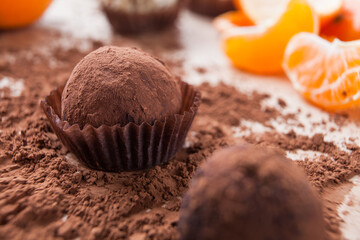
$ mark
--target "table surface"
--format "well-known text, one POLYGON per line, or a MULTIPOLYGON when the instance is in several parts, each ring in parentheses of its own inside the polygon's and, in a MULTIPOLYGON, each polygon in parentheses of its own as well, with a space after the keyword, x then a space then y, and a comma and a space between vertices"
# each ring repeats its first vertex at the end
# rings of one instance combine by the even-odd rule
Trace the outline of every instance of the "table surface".
MULTIPOLYGON (((161 57, 168 59, 181 60, 184 78, 188 83, 199 84, 206 81, 215 85, 221 81, 233 86, 244 92, 251 92, 255 90, 261 93, 267 93, 271 96, 262 104, 280 109, 277 102, 280 97, 288 104, 285 113, 297 113, 298 118, 296 122, 277 120, 272 120, 269 124, 282 133, 286 133, 292 130, 299 134, 311 136, 315 133, 323 133, 325 141, 333 141, 337 146, 346 151, 346 144, 350 143, 360 145, 360 126, 354 121, 356 114, 351 115, 350 119, 340 130, 330 131, 335 125, 329 114, 310 105, 301 98, 292 87, 290 83, 285 76, 266 76, 254 75, 234 69, 221 51, 220 40, 218 35, 211 25, 211 20, 198 16, 185 10, 181 15, 176 29, 171 33, 160 38, 167 38, 167 44, 178 45, 170 50, 161 51, 161 57), (205 73, 199 73, 198 68, 206 68, 205 73), (314 123, 322 123, 326 123, 314 127, 314 123), (304 127, 298 127, 300 122, 304 127)), ((71 48, 75 46, 82 51, 88 51, 94 41, 99 41, 109 44, 116 44, 120 37, 122 44, 136 46, 145 42, 151 49, 162 48, 162 46, 157 46, 160 37, 155 34, 138 37, 136 41, 130 38, 117 36, 117 40, 115 40, 109 24, 99 9, 99 3, 95 0, 55 0, 44 16, 40 19, 35 28, 48 28, 61 33, 61 37, 54 43, 65 48, 71 48)), ((360 177, 356 176, 351 180, 353 184, 352 188, 345 197, 343 203, 338 210, 340 217, 344 220, 340 225, 345 239, 360 239, 360 177)), ((287 157, 294 159, 316 158, 320 153, 311 151, 287 152, 287 157)), ((261 133, 269 131, 269 128, 257 123, 242 120, 241 124, 252 127, 252 132, 261 133)), ((237 139, 251 133, 246 131, 239 132, 240 127, 233 129, 234 135, 237 139)), ((21 93, 21 84, 13 84, 14 94, 21 93)), ((3 80, 0 88, 5 86, 3 80)))

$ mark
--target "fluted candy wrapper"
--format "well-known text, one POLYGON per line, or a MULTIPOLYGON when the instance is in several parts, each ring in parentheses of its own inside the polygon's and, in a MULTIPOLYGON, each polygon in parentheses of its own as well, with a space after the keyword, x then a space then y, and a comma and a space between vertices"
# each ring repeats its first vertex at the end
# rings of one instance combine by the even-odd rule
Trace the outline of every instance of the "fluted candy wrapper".
POLYGON ((103 125, 97 128, 87 125, 81 130, 78 124, 70 125, 68 122, 61 119, 61 97, 64 85, 54 90, 41 102, 41 106, 50 122, 52 128, 62 143, 86 165, 93 169, 115 172, 141 170, 167 163, 183 145, 188 131, 197 112, 201 100, 201 96, 200 92, 190 85, 182 81, 180 84, 183 99, 182 106, 180 113, 166 118, 162 120, 157 120, 152 124, 145 122, 140 125, 129 123, 125 126, 121 127, 120 125, 109 126, 103 125))

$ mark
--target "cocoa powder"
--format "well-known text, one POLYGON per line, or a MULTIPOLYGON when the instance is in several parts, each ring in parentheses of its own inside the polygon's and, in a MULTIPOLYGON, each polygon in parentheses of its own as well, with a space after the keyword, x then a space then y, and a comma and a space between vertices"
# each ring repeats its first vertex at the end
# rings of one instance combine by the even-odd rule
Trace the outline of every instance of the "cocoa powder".
MULTIPOLYGON (((324 154, 314 161, 308 159, 295 161, 304 170, 310 183, 320 194, 324 203, 324 210, 328 239, 339 239, 341 235, 339 228, 339 219, 334 205, 330 205, 326 194, 328 190, 346 183, 348 179, 359 172, 360 148, 356 145, 347 145, 348 151, 341 150, 333 143, 325 140, 321 134, 310 137, 297 134, 293 131, 281 133, 272 128, 271 121, 277 119, 297 121, 297 114, 284 114, 276 108, 264 107, 260 104, 268 99, 270 95, 254 92, 244 93, 223 84, 214 87, 207 84, 199 86, 203 96, 203 102, 188 137, 188 141, 183 148, 169 164, 145 171, 116 174, 90 170, 80 165, 55 136, 39 105, 39 101, 56 87, 65 83, 69 77, 73 68, 85 54, 73 49, 65 50, 53 44, 44 50, 32 47, 44 45, 59 37, 56 33, 44 34, 40 31, 30 29, 21 33, 2 33, 5 37, 0 40, 0 79, 7 77, 17 80, 23 79, 24 89, 19 97, 12 96, 10 88, 1 89, 0 114, 0 239, 66 239, 79 237, 83 239, 178 239, 177 223, 182 198, 196 169, 217 149, 240 142, 245 142, 272 147, 285 154, 289 151, 304 150, 313 150, 324 154), (237 138, 233 136, 233 128, 246 120, 259 123, 270 128, 269 132, 255 133, 251 127, 241 126, 242 131, 251 131, 248 136, 237 138), (32 44, 22 44, 23 39, 31 33, 32 44)), ((349 120, 345 117, 337 115, 332 117, 342 125, 349 120)), ((286 110, 288 103, 283 100, 278 103, 281 108, 286 110)), ((98 47, 100 43, 94 42, 94 48, 98 47)))

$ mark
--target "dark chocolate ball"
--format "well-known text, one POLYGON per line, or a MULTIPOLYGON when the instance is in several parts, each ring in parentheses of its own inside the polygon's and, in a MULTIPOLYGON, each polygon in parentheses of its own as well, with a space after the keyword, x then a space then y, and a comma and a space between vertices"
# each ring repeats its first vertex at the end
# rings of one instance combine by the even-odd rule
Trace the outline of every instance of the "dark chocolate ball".
POLYGON ((217 240, 222 239, 231 240, 235 239, 248 240, 295 240, 324 239, 325 231, 321 204, 319 200, 302 173, 292 162, 274 151, 247 145, 241 145, 219 151, 201 167, 192 181, 189 191, 184 198, 180 214, 179 228, 182 240, 217 240))
POLYGON ((82 59, 74 69, 66 85, 62 94, 62 104, 61 111, 62 119, 72 124, 78 124, 82 128, 87 124, 97 127, 104 125, 112 126, 116 124, 123 126, 131 122, 138 124, 145 122, 152 124, 155 120, 161 120, 168 116, 173 115, 180 112, 182 101, 182 94, 178 83, 176 79, 163 62, 140 50, 133 48, 124 48, 109 46, 97 49, 82 59))

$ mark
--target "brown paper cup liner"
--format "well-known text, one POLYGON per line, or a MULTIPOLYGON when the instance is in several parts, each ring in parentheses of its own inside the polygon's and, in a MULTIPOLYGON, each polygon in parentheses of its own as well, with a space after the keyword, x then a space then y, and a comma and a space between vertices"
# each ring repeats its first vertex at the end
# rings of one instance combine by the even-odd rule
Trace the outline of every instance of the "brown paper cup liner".
POLYGON ((112 26, 117 32, 127 34, 134 34, 144 32, 146 31, 159 30, 169 26, 173 24, 177 18, 180 11, 187 1, 188 0, 179 0, 175 6, 161 10, 156 11, 148 13, 141 14, 137 13, 128 13, 124 11, 114 10, 108 7, 104 6, 102 8, 106 15, 112 26))
POLYGON ((190 0, 189 6, 187 7, 194 12, 212 17, 214 17, 226 12, 230 11, 235 10, 235 6, 234 5, 233 0, 227 0, 223 1, 215 0, 190 0))
POLYGON ((180 114, 176 114, 163 120, 156 120, 151 126, 148 122, 140 125, 130 123, 123 127, 119 125, 109 126, 103 125, 98 128, 87 125, 81 130, 78 124, 71 125, 66 121, 61 120, 61 97, 64 85, 54 90, 41 102, 41 106, 45 113, 54 131, 63 144, 84 163, 89 167, 95 169, 114 172, 129 171, 144 169, 167 163, 172 156, 181 148, 184 142, 188 131, 197 112, 201 99, 201 94, 192 86, 186 83, 180 82, 183 100, 182 106, 180 114))

